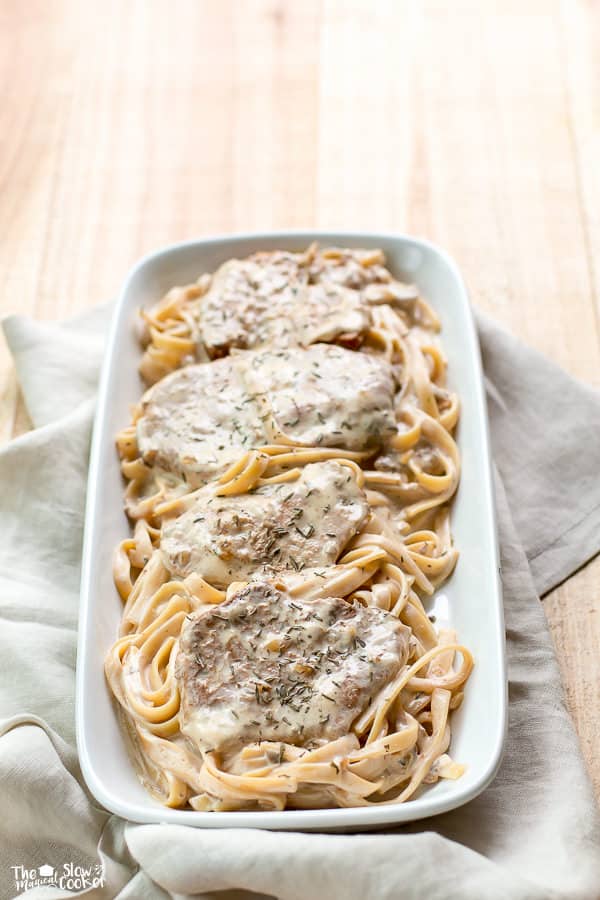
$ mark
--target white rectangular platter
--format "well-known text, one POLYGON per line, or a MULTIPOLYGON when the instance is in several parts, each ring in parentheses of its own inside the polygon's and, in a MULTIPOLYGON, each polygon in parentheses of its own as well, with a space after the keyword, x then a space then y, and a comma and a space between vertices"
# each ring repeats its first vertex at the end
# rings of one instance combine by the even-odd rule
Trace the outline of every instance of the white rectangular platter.
POLYGON ((442 251, 426 241, 393 234, 306 231, 249 234, 202 239, 173 245, 143 258, 127 278, 112 321, 100 386, 91 453, 83 555, 77 674, 77 735, 81 766, 90 791, 104 807, 132 821, 149 823, 166 822, 202 827, 253 827, 283 830, 361 830, 417 820, 453 809, 473 799, 491 782, 499 766, 506 729, 507 701, 504 630, 486 405, 478 342, 467 294, 456 264, 442 251), (135 325, 139 308, 153 304, 172 286, 195 281, 202 272, 215 270, 226 259, 269 249, 302 250, 315 239, 322 246, 330 245, 384 249, 391 273, 402 280, 414 282, 442 319, 442 342, 449 361, 448 380, 461 399, 461 414, 457 436, 462 459, 462 479, 452 510, 452 532, 461 556, 454 574, 433 599, 428 610, 436 615, 438 625, 450 625, 474 655, 475 667, 466 688, 464 704, 452 717, 452 758, 466 765, 465 774, 456 781, 440 780, 404 804, 351 809, 215 812, 167 809, 153 800, 139 783, 129 758, 103 670, 104 656, 116 637, 122 605, 112 580, 112 557, 116 544, 130 534, 123 508, 123 486, 115 444, 115 433, 129 422, 131 404, 138 401, 144 389, 137 370, 140 354, 135 325))

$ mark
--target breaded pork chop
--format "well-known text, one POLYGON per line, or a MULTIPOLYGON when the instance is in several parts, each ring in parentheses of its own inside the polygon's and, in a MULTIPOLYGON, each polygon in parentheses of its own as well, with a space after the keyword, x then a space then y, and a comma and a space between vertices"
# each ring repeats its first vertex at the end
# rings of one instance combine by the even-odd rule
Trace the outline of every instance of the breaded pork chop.
POLYGON ((176 674, 181 696, 181 725, 183 733, 203 750, 229 751, 258 740, 281 741, 303 746, 317 739, 332 740, 349 732, 352 723, 382 686, 389 682, 406 662, 410 630, 388 612, 335 598, 301 601, 265 582, 248 584, 220 605, 197 612, 184 624, 176 664, 176 674))
POLYGON ((240 353, 209 363, 190 366, 174 372, 153 386, 142 398, 142 413, 136 422, 137 443, 144 461, 182 477, 193 487, 200 486, 221 473, 245 451, 269 444, 289 441, 307 446, 337 447, 352 450, 376 449, 396 429, 392 408, 394 386, 390 364, 381 358, 326 344, 316 344, 308 348, 240 353))
POLYGON ((247 494, 218 497, 214 485, 208 485, 199 492, 192 507, 183 514, 164 523, 161 538, 161 549, 167 567, 173 575, 183 578, 194 571, 215 587, 224 588, 235 581, 245 581, 257 573, 268 574, 287 570, 298 571, 306 567, 320 567, 334 564, 345 546, 366 521, 369 509, 364 493, 357 485, 354 472, 334 460, 306 465, 296 481, 265 485, 247 494))

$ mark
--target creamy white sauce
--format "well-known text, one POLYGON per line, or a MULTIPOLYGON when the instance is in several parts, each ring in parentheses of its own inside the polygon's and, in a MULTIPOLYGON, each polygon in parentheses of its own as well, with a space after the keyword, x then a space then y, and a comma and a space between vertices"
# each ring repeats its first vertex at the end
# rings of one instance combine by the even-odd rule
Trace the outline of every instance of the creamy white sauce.
POLYGON ((220 267, 213 277, 210 289, 199 305, 198 317, 200 333, 204 343, 213 354, 227 352, 233 348, 250 349, 270 345, 279 347, 304 346, 319 341, 334 340, 343 335, 347 337, 360 336, 372 324, 370 311, 359 291, 328 277, 329 267, 319 272, 310 267, 308 255, 278 252, 260 253, 247 259, 229 260, 220 267))
POLYGON ((390 680, 407 660, 409 630, 395 617, 378 609, 331 598, 309 601, 294 598, 268 584, 257 583, 247 586, 213 611, 196 614, 184 627, 176 671, 182 698, 182 731, 202 750, 228 750, 256 740, 283 741, 304 745, 318 739, 332 740, 348 732, 354 720, 384 684, 390 680))
POLYGON ((258 417, 256 404, 249 399, 243 375, 233 359, 228 358, 207 364, 190 366, 177 371, 163 379, 145 394, 142 401, 143 414, 136 424, 137 441, 141 454, 146 461, 183 477, 192 486, 200 485, 219 474, 246 450, 264 443, 264 428, 258 417))
POLYGON ((200 491, 192 507, 183 514, 163 523, 161 546, 167 568, 176 576, 185 577, 194 571, 216 587, 225 587, 235 581, 246 580, 259 570, 265 574, 288 570, 299 571, 308 566, 318 567, 334 564, 346 544, 362 526, 368 514, 368 505, 363 491, 357 486, 354 472, 333 460, 304 466, 298 480, 263 486, 250 493, 221 497, 217 496, 215 486, 209 485, 200 491))
POLYGON ((334 446, 352 450, 363 450, 377 445, 396 428, 392 408, 394 386, 390 365, 382 359, 329 344, 315 344, 305 349, 271 350, 258 352, 247 365, 246 380, 258 397, 264 397, 265 422, 274 433, 280 431, 302 444, 314 446, 334 446))
POLYGON ((356 450, 376 447, 395 430, 392 402, 394 388, 391 367, 384 360, 328 344, 316 344, 306 349, 272 350, 240 353, 206 364, 190 366, 172 373, 148 391, 142 401, 142 414, 136 425, 138 447, 145 460, 183 478, 192 486, 199 486, 221 473, 245 451, 287 439, 300 444, 356 450))

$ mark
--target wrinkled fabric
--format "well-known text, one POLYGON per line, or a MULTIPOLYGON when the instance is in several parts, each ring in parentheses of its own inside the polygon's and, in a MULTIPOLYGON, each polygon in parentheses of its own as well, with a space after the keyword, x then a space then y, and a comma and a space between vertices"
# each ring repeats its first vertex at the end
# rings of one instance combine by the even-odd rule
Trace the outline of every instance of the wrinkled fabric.
POLYGON ((110 309, 106 307, 64 324, 43 324, 12 316, 3 324, 34 429, 0 450, 0 508, 3 539, 0 543, 0 718, 0 897, 41 898, 84 896, 90 900, 199 897, 203 900, 247 900, 272 896, 284 900, 362 900, 366 898, 557 900, 596 900, 600 895, 600 824, 592 790, 562 697, 558 670, 539 597, 600 551, 600 397, 481 316, 478 321, 486 379, 495 468, 509 671, 509 729, 504 759, 496 779, 483 794, 459 810, 384 833, 352 834, 273 833, 259 830, 204 830, 172 825, 135 825, 99 809, 82 779, 75 750, 74 695, 80 562, 89 445, 97 380, 110 309), (75 892, 41 885, 18 893, 14 867, 63 869, 64 863, 103 871, 103 885, 75 892))

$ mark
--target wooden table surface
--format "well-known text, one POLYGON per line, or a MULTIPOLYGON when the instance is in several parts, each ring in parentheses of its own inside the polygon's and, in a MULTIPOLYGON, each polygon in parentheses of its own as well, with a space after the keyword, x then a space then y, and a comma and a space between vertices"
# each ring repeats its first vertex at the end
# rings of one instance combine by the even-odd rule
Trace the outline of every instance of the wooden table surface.
MULTIPOLYGON (((384 2, 337 0, 151 0, 5 0, 0 7, 0 312, 58 319, 115 296, 127 270, 140 255, 163 244, 212 233, 286 227, 366 228, 406 231, 438 241, 454 255, 463 269, 475 303, 583 381, 600 388, 600 5, 594 0, 544 0, 384 2)), ((600 798, 600 562, 598 558, 543 600, 563 674, 566 696, 600 798)), ((0 348, 0 438, 4 440, 28 426, 5 345, 0 348)))

